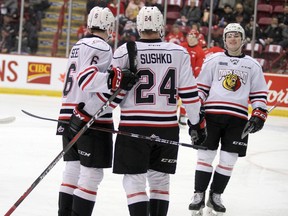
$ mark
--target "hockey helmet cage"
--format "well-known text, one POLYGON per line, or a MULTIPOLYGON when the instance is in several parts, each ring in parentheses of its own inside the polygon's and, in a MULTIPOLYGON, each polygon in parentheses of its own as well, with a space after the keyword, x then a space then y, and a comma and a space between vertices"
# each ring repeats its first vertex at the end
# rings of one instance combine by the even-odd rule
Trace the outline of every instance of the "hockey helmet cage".
POLYGON ((101 30, 105 30, 109 33, 107 34, 111 34, 113 30, 115 20, 114 16, 110 10, 109 8, 104 8, 96 6, 90 10, 87 21, 87 27, 91 29, 92 28, 98 28, 101 30))
POLYGON ((242 43, 244 43, 245 39, 245 32, 242 26, 238 23, 232 23, 228 24, 224 29, 223 36, 223 40, 225 43, 226 39, 226 34, 230 32, 237 32, 241 33, 242 39, 242 43))
POLYGON ((137 29, 139 33, 140 33, 146 30, 150 30, 152 31, 159 32, 161 36, 162 34, 163 36, 164 24, 163 16, 162 14, 158 8, 154 6, 145 6, 141 8, 138 15, 137 16, 137 29))

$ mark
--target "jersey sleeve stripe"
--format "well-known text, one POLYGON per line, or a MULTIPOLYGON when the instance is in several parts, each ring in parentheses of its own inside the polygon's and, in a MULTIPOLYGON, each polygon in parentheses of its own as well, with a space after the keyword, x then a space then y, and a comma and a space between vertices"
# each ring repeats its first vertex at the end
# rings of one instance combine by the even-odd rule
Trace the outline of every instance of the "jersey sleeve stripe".
POLYGON ((77 80, 81 79, 78 77, 84 76, 82 75, 88 73, 86 72, 91 72, 98 71, 97 67, 95 66, 91 66, 87 68, 83 71, 78 73, 80 74, 77 75, 77 80))
POLYGON ((258 94, 256 95, 260 94, 264 94, 267 95, 267 91, 261 91, 257 92, 250 92, 250 95, 253 95, 258 94))
POLYGON ((184 91, 197 89, 197 86, 191 86, 189 87, 179 88, 179 91, 184 91))
POLYGON ((139 113, 144 114, 176 114, 176 111, 158 111, 142 110, 122 110, 121 113, 126 114, 134 114, 138 113, 139 115, 139 113))
POLYGON ((79 86, 83 91, 85 88, 95 76, 96 74, 96 72, 90 73, 92 72, 89 73, 84 77, 83 84, 80 82, 79 81, 79 86), (89 77, 85 83, 84 82, 87 77, 89 77))
POLYGON ((194 91, 196 92, 181 93, 183 92, 180 93, 179 91, 179 95, 181 99, 186 99, 186 98, 190 99, 198 97, 198 91, 194 91))
POLYGON ((246 106, 244 106, 240 104, 229 102, 218 101, 215 101, 211 102, 205 102, 205 106, 208 105, 213 104, 211 105, 218 104, 223 104, 231 106, 233 106, 241 108, 245 110, 247 109, 246 106))
POLYGON ((182 100, 182 103, 185 104, 193 104, 199 102, 199 98, 195 100, 182 100))
POLYGON ((95 76, 98 71, 98 68, 94 66, 90 66, 92 67, 89 67, 82 72, 81 71, 77 77, 79 87, 83 90, 84 90, 84 89, 95 76))

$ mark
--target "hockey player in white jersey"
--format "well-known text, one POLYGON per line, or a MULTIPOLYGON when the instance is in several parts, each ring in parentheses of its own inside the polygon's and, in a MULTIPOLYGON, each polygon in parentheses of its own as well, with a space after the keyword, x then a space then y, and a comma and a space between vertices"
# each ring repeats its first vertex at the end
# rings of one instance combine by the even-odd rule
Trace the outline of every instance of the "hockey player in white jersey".
MULTIPOLYGON (((200 103, 195 79, 191 70, 189 53, 182 47, 172 43, 162 42, 161 38, 164 30, 163 21, 163 16, 157 7, 148 7, 144 6, 140 11, 137 17, 137 27, 141 40, 136 42, 137 50, 137 70, 139 77, 139 81, 127 94, 125 98, 120 105, 121 111, 119 130, 151 136, 158 136, 162 138, 177 141, 179 140, 179 128, 177 120, 177 98, 178 94, 186 108, 188 117, 191 122, 191 129, 194 144, 200 144, 206 139, 206 133, 205 120, 199 116, 200 108, 200 103)), ((131 216, 166 216, 168 211, 169 201, 169 174, 174 174, 176 169, 178 146, 147 141, 140 140, 135 138, 118 135, 116 139, 114 157, 113 172, 117 174, 124 174, 123 179, 123 186, 126 193, 129 212, 131 216), (146 191, 146 180, 149 183, 150 191, 146 191)), ((126 45, 124 44, 115 50, 112 62, 113 67, 127 68, 129 64, 126 45)))
POLYGON ((208 150, 198 150, 198 157, 195 175, 195 184, 194 188, 195 192, 189 207, 193 215, 202 215, 205 204, 205 191, 207 190, 211 177, 212 179, 207 203, 209 215, 223 215, 226 209, 221 200, 221 195, 224 191, 230 179, 234 165, 239 157, 245 157, 248 143, 248 137, 241 139, 241 134, 248 120, 248 101, 250 100, 253 109, 252 114, 249 120, 253 128, 252 133, 256 132, 262 129, 267 116, 267 110, 266 106, 267 100, 267 87, 262 69, 258 62, 251 57, 243 54, 242 49, 245 42, 245 33, 242 27, 236 23, 230 23, 224 28, 223 38, 226 51, 214 54, 205 60, 197 82, 199 90, 199 95, 204 104, 206 116, 208 136, 203 145, 208 147, 208 150), (212 164, 219 147, 219 141, 221 145, 220 150, 219 163, 216 167, 212 178, 213 169, 212 164))
MULTIPOLYGON (((58 124, 57 134, 62 135, 64 148, 83 126, 91 119, 91 115, 97 112, 96 105, 100 108, 111 95, 111 90, 116 90, 119 86, 123 89, 129 90, 132 72, 123 69, 122 71, 118 68, 110 68, 112 57, 112 50, 110 46, 106 41, 110 38, 113 30, 114 16, 108 8, 94 7, 88 15, 87 25, 90 35, 78 41, 72 48, 69 56, 62 99, 62 106, 60 112, 59 119, 69 122, 69 127, 64 124, 58 124)), ((98 187, 103 178, 103 168, 110 168, 112 165, 112 135, 107 133, 87 130, 64 156, 64 160, 66 164, 59 193, 59 203, 58 216, 90 216, 92 213, 97 194, 98 187)), ((113 129, 113 124, 111 110, 96 120, 94 124, 99 127, 103 127, 113 129)), ((111 104, 112 108, 116 106, 123 96, 119 95, 111 104)))

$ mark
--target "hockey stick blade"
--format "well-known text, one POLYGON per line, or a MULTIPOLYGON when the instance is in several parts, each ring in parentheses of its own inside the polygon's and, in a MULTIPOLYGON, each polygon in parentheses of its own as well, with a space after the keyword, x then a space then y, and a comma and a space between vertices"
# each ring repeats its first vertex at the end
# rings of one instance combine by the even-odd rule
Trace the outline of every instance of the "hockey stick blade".
MULTIPOLYGON (((143 139, 160 143, 167 144, 176 145, 197 149, 207 150, 207 148, 203 146, 184 143, 179 142, 165 139, 161 138, 157 136, 147 136, 139 134, 132 133, 128 132, 120 131, 115 130, 106 128, 98 127, 91 126, 89 129, 94 130, 96 130, 120 135, 127 136, 135 138, 143 139)), ((40 119, 44 120, 57 122, 66 124, 70 124, 66 121, 53 119, 40 116, 38 116, 29 112, 22 110, 22 112, 29 116, 40 119)))
POLYGON ((13 116, 9 116, 11 117, 0 118, 0 124, 6 124, 14 122, 16 119, 17 118, 13 116))
POLYGON ((248 121, 245 126, 243 131, 241 135, 241 139, 243 139, 252 131, 254 127, 252 125, 251 127, 249 122, 250 121, 248 121))
POLYGON ((24 193, 14 204, 5 214, 4 216, 10 216, 15 210, 31 192, 51 170, 70 149, 78 140, 90 127, 99 117, 103 111, 104 111, 108 108, 110 104, 117 96, 120 92, 121 90, 119 87, 101 107, 92 117, 82 128, 71 140, 66 146, 54 159, 47 167, 37 178, 31 185, 24 193))

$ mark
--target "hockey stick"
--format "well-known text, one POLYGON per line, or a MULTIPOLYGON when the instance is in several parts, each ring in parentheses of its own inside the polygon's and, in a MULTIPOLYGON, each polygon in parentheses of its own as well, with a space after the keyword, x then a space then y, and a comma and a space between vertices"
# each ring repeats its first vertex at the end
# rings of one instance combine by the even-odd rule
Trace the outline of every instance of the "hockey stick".
MULTIPOLYGON (((28 189, 16 202, 8 211, 4 216, 10 216, 14 211, 30 193, 39 183, 56 164, 63 156, 77 141, 82 135, 86 131, 88 130, 95 121, 100 115, 110 104, 117 96, 120 92, 122 88, 118 88, 111 96, 101 107, 92 117, 82 128, 72 139, 67 145, 56 157, 41 174, 32 184, 28 189)), ((136 60, 137 50, 135 42, 130 42, 132 43, 127 43, 127 47, 129 59, 130 69, 132 72, 136 73, 137 70, 136 65, 137 61, 136 60)))
POLYGON ((133 41, 128 41, 126 44, 127 49, 128 53, 129 64, 129 68, 132 72, 136 74, 137 72, 137 50, 136 43, 133 41))
MULTIPOLYGON (((207 150, 207 148, 203 146, 184 143, 179 142, 165 139, 159 137, 154 135, 150 136, 146 136, 144 135, 127 132, 123 131, 119 131, 111 129, 99 127, 96 127, 92 126, 88 129, 93 130, 95 130, 112 133, 135 138, 143 139, 160 143, 167 144, 175 145, 193 148, 199 150, 197 149, 207 150)), ((60 120, 54 119, 38 116, 29 112, 28 112, 24 110, 20 110, 24 113, 29 116, 40 119, 45 120, 52 121, 60 123, 69 124, 67 121, 60 120)))
POLYGON ((5 124, 14 122, 16 118, 15 116, 9 116, 11 117, 0 118, 0 124, 5 124))
MULTIPOLYGON (((254 126, 250 124, 250 122, 248 121, 245 126, 241 135, 241 139, 245 138, 254 128, 254 126)), ((277 101, 268 111, 267 113, 269 114, 271 111, 275 109, 280 102, 281 101, 277 101)))
POLYGON ((32 184, 27 190, 15 203, 5 214, 4 216, 10 216, 14 211, 22 202, 31 192, 57 163, 70 149, 77 141, 83 134, 84 132, 88 130, 91 126, 99 117, 103 111, 105 111, 110 104, 117 96, 120 92, 121 90, 119 87, 111 96, 101 107, 92 117, 72 139, 67 145, 56 157, 32 184))

